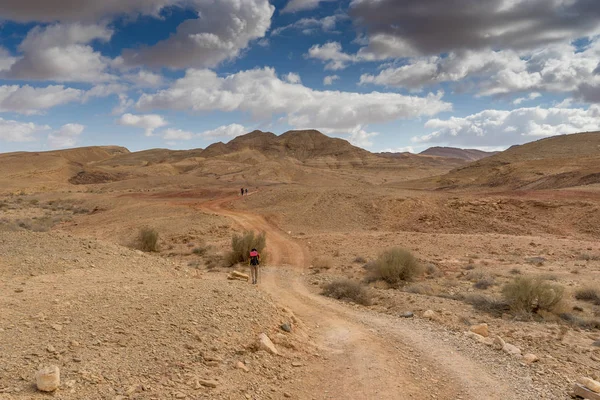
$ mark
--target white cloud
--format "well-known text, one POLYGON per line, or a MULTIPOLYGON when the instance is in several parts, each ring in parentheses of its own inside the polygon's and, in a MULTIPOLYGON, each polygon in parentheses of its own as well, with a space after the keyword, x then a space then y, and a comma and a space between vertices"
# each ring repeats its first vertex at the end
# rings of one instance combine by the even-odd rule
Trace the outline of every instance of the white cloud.
POLYGON ((284 13, 302 11, 314 9, 319 6, 321 2, 334 1, 336 0, 290 0, 282 11, 284 13))
POLYGON ((593 105, 586 109, 566 108, 553 108, 545 109, 540 107, 515 109, 511 111, 487 110, 462 118, 454 117, 447 120, 433 119, 424 124, 426 128, 434 130, 431 134, 413 138, 414 143, 444 143, 450 145, 488 147, 506 146, 523 143, 537 138, 563 134, 600 130, 600 106, 593 105))
POLYGON ((322 18, 303 18, 291 24, 274 29, 271 33, 271 36, 277 36, 288 30, 299 30, 306 35, 314 33, 318 30, 326 32, 331 32, 335 29, 338 22, 349 18, 346 14, 335 14, 322 18))
POLYGON ((542 96, 541 94, 537 92, 532 92, 534 93, 530 93, 527 97, 521 97, 514 100, 513 103, 514 105, 518 105, 524 103, 522 102, 534 100, 542 96))
MULTIPOLYGON (((407 152, 411 153, 416 154, 416 151, 414 146, 403 146, 405 147, 389 148, 385 149, 380 152, 389 153, 403 153, 407 152)), ((423 147, 424 149, 424 146, 417 146, 419 147, 423 147)))
POLYGON ((323 81, 323 84, 327 86, 332 85, 335 81, 340 79, 341 78, 337 75, 329 75, 331 76, 326 76, 323 81))
POLYGON ((49 134, 48 137, 48 144, 53 148, 59 148, 74 147, 76 144, 79 137, 84 130, 85 126, 79 124, 75 124, 71 123, 65 125, 60 129, 49 134))
POLYGON ((145 136, 152 136, 155 130, 168 125, 168 123, 162 116, 154 114, 140 115, 134 115, 129 113, 125 114, 117 121, 120 125, 140 128, 145 130, 145 136))
POLYGON ((178 129, 169 128, 160 133, 164 140, 174 141, 185 140, 189 140, 193 139, 197 135, 191 132, 178 129))
POLYGON ((342 45, 338 42, 328 42, 323 45, 315 45, 310 48, 308 52, 307 57, 321 60, 328 63, 325 67, 326 70, 341 70, 346 68, 348 64, 357 61, 356 56, 350 55, 342 51, 342 45))
POLYGON ((284 76, 284 78, 288 83, 295 84, 300 84, 302 83, 301 78, 297 73, 290 72, 284 76))
POLYGON ((208 70, 188 70, 185 76, 172 84, 169 88, 152 94, 148 93, 141 96, 137 103, 139 110, 168 109, 202 112, 206 111, 247 112, 259 120, 281 115, 286 122, 297 128, 326 128, 351 130, 360 125, 393 121, 403 118, 413 118, 421 116, 432 116, 452 108, 451 104, 442 101, 443 93, 429 94, 425 97, 407 96, 395 93, 384 93, 374 92, 365 94, 335 91, 318 91, 299 84, 291 84, 278 78, 274 69, 266 68, 243 71, 224 77, 219 77, 215 72, 208 70))
POLYGON ((0 47, 0 75, 4 72, 9 71, 13 64, 17 61, 17 57, 15 57, 11 56, 9 52, 4 48, 0 47))
POLYGON ((164 79, 162 75, 158 74, 142 69, 136 72, 138 73, 127 74, 124 79, 126 79, 134 84, 138 87, 143 88, 153 88, 162 86, 164 83, 164 79))
POLYGON ((66 25, 57 24, 45 27, 36 27, 31 30, 19 46, 19 50, 23 53, 5 74, 8 78, 28 80, 50 80, 60 82, 101 82, 115 79, 116 78, 107 72, 110 60, 94 50, 88 43, 97 40, 108 41, 112 36, 112 31, 103 26, 97 25, 82 25, 78 23, 66 25))
POLYGON ((6 120, 0 117, 0 141, 13 142, 31 142, 36 140, 35 135, 42 133, 50 129, 50 127, 46 125, 41 126, 33 123, 25 123, 12 120, 6 120))
POLYGON ((22 86, 14 85, 6 86, 0 86, 0 112, 14 112, 22 114, 36 114, 44 110, 60 105, 81 100, 84 93, 81 89, 66 88, 62 85, 50 86, 43 88, 35 88, 28 85, 22 86))
POLYGON ((272 15, 275 9, 267 0, 197 0, 192 3, 198 15, 198 19, 188 19, 178 26, 177 31, 168 38, 152 46, 135 50, 126 50, 123 54, 124 61, 129 65, 144 65, 152 67, 160 67, 164 66, 174 68, 201 67, 214 67, 226 60, 232 59, 238 56, 242 50, 246 48, 252 40, 263 38, 270 27, 272 15))
POLYGON ((247 133, 247 131, 245 127, 241 125, 237 124, 229 124, 231 125, 222 126, 215 129, 206 131, 200 134, 202 137, 211 139, 220 138, 230 139, 247 133))
POLYGON ((119 104, 115 107, 113 109, 111 113, 113 115, 119 115, 124 114, 127 110, 135 105, 135 101, 129 98, 127 94, 123 93, 122 93, 118 95, 119 104))

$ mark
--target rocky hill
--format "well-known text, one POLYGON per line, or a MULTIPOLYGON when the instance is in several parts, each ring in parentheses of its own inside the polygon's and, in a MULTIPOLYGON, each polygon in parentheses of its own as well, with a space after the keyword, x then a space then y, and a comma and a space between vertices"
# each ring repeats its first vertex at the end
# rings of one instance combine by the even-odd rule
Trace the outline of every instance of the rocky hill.
POLYGON ((464 160, 470 162, 479 160, 496 154, 499 152, 487 152, 475 149, 465 149, 449 147, 432 147, 420 153, 420 155, 425 155, 441 157, 448 158, 454 158, 464 160))

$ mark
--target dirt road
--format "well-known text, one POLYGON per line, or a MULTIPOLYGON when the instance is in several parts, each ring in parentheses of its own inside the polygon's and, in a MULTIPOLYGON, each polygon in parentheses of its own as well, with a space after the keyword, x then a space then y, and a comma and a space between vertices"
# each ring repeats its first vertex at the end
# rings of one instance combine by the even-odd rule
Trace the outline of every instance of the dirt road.
POLYGON ((486 359, 488 350, 482 346, 475 347, 462 336, 445 330, 430 322, 419 319, 410 320, 391 317, 341 303, 312 293, 303 282, 303 275, 308 271, 309 257, 308 250, 260 216, 233 210, 227 206, 234 198, 225 198, 197 205, 203 210, 229 217, 241 228, 267 232, 270 265, 262 271, 261 289, 269 293, 279 304, 292 310, 308 330, 310 338, 320 351, 321 361, 311 366, 313 372, 310 379, 297 383, 296 389, 302 398, 313 399, 474 399, 536 399, 540 397, 524 372, 509 361, 499 365, 486 359))

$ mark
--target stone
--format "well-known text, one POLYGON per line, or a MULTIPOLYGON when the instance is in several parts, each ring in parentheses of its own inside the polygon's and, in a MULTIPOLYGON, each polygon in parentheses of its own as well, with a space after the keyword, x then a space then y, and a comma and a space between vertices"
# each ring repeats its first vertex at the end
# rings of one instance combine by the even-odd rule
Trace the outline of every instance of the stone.
POLYGON ((174 394, 175 398, 180 399, 185 399, 187 397, 184 393, 178 392, 174 394))
POLYGON ((600 393, 600 382, 599 382, 587 377, 583 378, 578 379, 578 382, 586 388, 596 393, 600 393))
POLYGON ((47 351, 51 353, 56 353, 56 348, 55 350, 54 346, 50 345, 47 346, 47 351))
POLYGON ((483 336, 473 332, 468 331, 470 332, 465 332, 465 335, 481 343, 486 345, 491 346, 493 345, 493 341, 491 338, 487 338, 483 336))
POLYGON ((261 333, 258 338, 258 345, 259 349, 263 350, 275 355, 278 355, 279 353, 272 341, 270 339, 265 333, 261 333))
POLYGON ((289 323, 285 323, 280 326, 280 328, 284 331, 290 333, 292 332, 292 328, 290 324, 289 323))
POLYGON ((523 361, 528 365, 530 365, 539 361, 539 357, 538 356, 534 354, 529 353, 523 356, 523 361))
POLYGON ((209 380, 199 379, 198 382, 201 386, 212 388, 216 388, 218 386, 218 382, 217 382, 213 380, 209 380))
POLYGON ((302 367, 303 365, 302 363, 298 362, 292 362, 292 366, 295 367, 302 367))
POLYGON ((242 280, 249 281, 250 278, 249 275, 242 273, 238 271, 233 271, 228 275, 228 279, 231 280, 242 280))
POLYGON ((502 350, 510 355, 517 356, 521 356, 521 350, 515 346, 511 344, 507 343, 506 342, 502 350))
POLYGON ((428 310, 424 312, 423 317, 428 319, 432 320, 436 319, 436 313, 432 310, 428 310))
POLYGON ((284 392, 284 397, 287 398, 291 398, 292 396, 290 393, 286 392, 284 392))
POLYGON ((54 324, 50 326, 53 327, 51 328, 57 331, 62 331, 63 328, 62 325, 58 324, 54 324))
POLYGON ((60 384, 60 370, 58 366, 52 365, 43 368, 39 370, 36 374, 36 383, 38 390, 45 392, 53 392, 59 388, 60 384))
POLYGON ((493 345, 494 349, 499 350, 503 350, 505 343, 503 339, 501 337, 497 336, 493 339, 493 345))
POLYGON ((403 318, 412 318, 414 317, 414 313, 409 311, 405 312, 404 312, 400 314, 400 317, 403 318))
POLYGON ((246 372, 250 372, 249 371, 248 367, 243 363, 244 362, 238 361, 235 368, 240 369, 246 372))
POLYGON ((470 331, 484 337, 488 337, 489 335, 488 325, 484 323, 482 324, 474 325, 470 327, 470 331))

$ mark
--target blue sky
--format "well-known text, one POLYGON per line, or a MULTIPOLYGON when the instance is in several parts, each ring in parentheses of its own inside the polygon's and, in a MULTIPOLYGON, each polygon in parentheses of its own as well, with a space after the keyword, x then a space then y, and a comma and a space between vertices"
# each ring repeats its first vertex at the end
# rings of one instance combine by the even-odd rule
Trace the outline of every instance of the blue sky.
POLYGON ((421 151, 430 146, 444 145, 495 150, 553 135, 600 130, 600 2, 588 0, 443 0, 163 0, 81 0, 74 5, 68 0, 3 0, 0 6, 0 152, 45 150, 92 145, 123 145, 134 151, 158 147, 180 149, 201 147, 258 129, 281 133, 291 129, 315 129, 373 151, 421 151))

